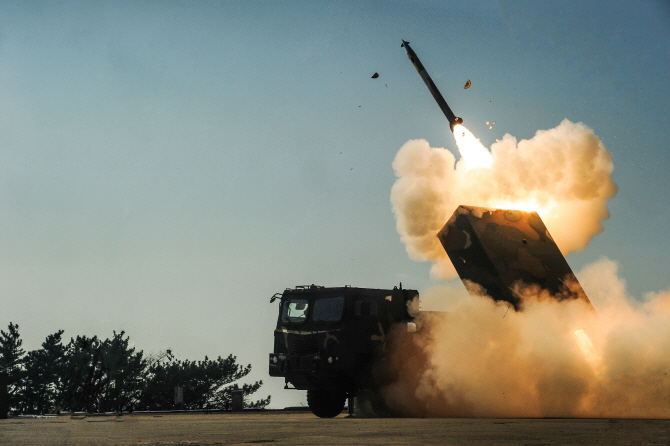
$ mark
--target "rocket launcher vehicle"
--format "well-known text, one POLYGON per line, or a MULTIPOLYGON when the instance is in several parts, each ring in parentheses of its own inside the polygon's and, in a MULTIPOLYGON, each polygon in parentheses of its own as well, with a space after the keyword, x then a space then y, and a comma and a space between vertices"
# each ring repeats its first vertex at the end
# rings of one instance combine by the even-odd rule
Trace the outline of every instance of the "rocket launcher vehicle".
POLYGON ((529 212, 466 206, 459 206, 453 215, 437 235, 460 277, 468 287, 467 280, 480 286, 493 300, 509 302, 517 310, 521 310, 525 293, 536 295, 546 293, 556 300, 573 299, 582 299, 591 306, 588 298, 537 212, 529 212))
POLYGON ((462 124, 464 119, 456 117, 437 88, 416 54, 409 45, 409 42, 402 40, 401 47, 405 47, 409 58, 431 93, 449 122, 451 131, 453 133, 455 125, 462 124))

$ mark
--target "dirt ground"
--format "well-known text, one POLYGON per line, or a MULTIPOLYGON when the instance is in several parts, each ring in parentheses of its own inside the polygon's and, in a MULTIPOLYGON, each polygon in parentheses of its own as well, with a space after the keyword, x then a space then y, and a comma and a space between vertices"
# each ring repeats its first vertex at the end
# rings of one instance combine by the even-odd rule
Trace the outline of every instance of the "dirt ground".
POLYGON ((670 444, 670 420, 550 419, 372 419, 348 418, 343 414, 333 419, 320 419, 307 412, 264 411, 260 412, 201 414, 137 414, 118 416, 77 416, 63 415, 58 417, 34 419, 17 418, 0 420, 0 445, 223 445, 272 443, 278 445, 343 445, 366 444, 400 445, 411 444, 468 445, 591 445, 623 445, 670 444))

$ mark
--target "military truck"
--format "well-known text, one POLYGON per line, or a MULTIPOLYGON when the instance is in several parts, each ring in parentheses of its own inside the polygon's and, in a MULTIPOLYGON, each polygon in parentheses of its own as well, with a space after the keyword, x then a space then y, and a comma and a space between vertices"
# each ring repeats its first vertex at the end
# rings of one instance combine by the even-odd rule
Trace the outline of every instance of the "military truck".
POLYGON ((269 356, 269 374, 274 377, 284 377, 287 389, 307 390, 308 406, 314 414, 323 418, 333 417, 341 413, 348 398, 349 414, 353 413, 355 397, 362 391, 374 389, 381 384, 374 379, 373 367, 376 361, 383 358, 389 332, 397 324, 404 324, 410 332, 416 330, 409 305, 415 298, 418 303, 419 293, 415 290, 403 289, 401 284, 391 290, 350 287, 327 287, 312 285, 286 289, 283 293, 276 293, 271 299, 271 303, 279 299, 279 314, 274 335, 274 351, 269 356))
MULTIPOLYGON (((391 290, 346 287, 330 288, 315 286, 299 286, 274 295, 270 302, 280 299, 278 320, 274 335, 274 352, 270 354, 270 376, 285 377, 286 388, 306 390, 309 407, 318 417, 334 417, 343 410, 345 400, 349 397, 349 412, 353 411, 354 397, 362 393, 382 404, 378 390, 389 377, 384 375, 384 354, 393 342, 388 333, 406 323, 408 331, 417 331, 408 303, 418 301, 419 292, 412 290, 403 290, 401 285, 391 290), (382 372, 376 374, 375 363, 382 372)), ((537 213, 460 205, 437 236, 466 286, 473 282, 494 300, 508 302, 517 311, 522 311, 524 299, 545 296, 556 300, 581 299, 592 309, 587 296, 537 213)), ((372 407, 377 414, 384 407, 372 407)))

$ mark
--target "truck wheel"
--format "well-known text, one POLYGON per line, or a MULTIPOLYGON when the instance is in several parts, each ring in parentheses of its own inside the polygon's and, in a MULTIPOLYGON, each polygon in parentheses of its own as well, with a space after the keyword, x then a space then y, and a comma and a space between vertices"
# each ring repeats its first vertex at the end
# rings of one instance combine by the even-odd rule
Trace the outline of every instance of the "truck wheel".
POLYGON ((341 413, 344 407, 346 398, 346 394, 342 392, 332 392, 317 390, 307 390, 307 397, 308 405, 314 415, 323 418, 331 418, 336 416, 341 413))

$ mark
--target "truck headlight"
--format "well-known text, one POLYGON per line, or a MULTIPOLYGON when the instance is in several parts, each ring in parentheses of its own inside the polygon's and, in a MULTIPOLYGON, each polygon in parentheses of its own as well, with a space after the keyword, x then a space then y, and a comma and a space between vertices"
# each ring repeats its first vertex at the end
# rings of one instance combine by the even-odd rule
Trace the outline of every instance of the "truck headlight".
POLYGON ((328 363, 331 364, 332 364, 333 360, 332 356, 330 357, 328 357, 328 363))

